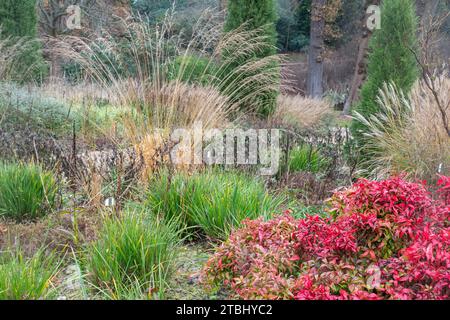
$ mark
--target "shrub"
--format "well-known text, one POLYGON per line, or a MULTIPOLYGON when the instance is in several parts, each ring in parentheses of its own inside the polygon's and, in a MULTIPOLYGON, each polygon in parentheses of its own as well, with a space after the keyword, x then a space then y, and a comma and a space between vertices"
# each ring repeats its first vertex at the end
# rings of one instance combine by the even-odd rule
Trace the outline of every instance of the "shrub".
MULTIPOLYGON (((375 30, 369 46, 372 52, 370 53, 368 65, 368 78, 361 90, 361 100, 355 110, 359 113, 366 117, 376 113, 379 109, 376 100, 378 94, 384 83, 388 83, 392 82, 405 93, 409 92, 412 86, 417 79, 419 73, 414 55, 411 51, 416 49, 417 38, 416 37, 417 19, 414 6, 414 1, 410 0, 388 0, 382 2, 381 13, 381 29, 375 30)), ((357 120, 352 123, 352 132, 356 139, 358 145, 363 146, 366 142, 366 138, 364 134, 367 130, 364 124, 357 120)), ((367 154, 362 150, 363 157, 367 157, 367 154)))
POLYGON ((53 298, 55 293, 52 282, 57 272, 58 264, 56 263, 53 255, 49 255, 45 256, 43 251, 41 250, 32 257, 27 259, 21 252, 4 252, 0 254, 0 300, 33 300, 53 298))
POLYGON ((123 212, 121 217, 110 217, 105 220, 103 228, 99 234, 99 238, 87 248, 86 267, 89 283, 105 297, 112 299, 143 298, 152 298, 154 294, 163 296, 166 285, 173 263, 175 253, 174 249, 177 243, 177 234, 170 223, 164 223, 143 212, 130 211, 123 212))
POLYGON ((148 196, 148 203, 154 211, 160 213, 167 219, 171 220, 175 218, 181 220, 181 228, 197 229, 203 235, 217 239, 225 239, 233 228, 239 226, 241 221, 247 218, 270 217, 284 199, 278 196, 272 196, 267 193, 263 182, 240 173, 205 172, 190 176, 184 173, 177 173, 170 177, 166 172, 162 174, 151 182, 151 189, 148 196))
POLYGON ((34 219, 45 216, 55 206, 58 187, 53 173, 43 170, 39 165, 33 164, 16 164, 0 163, 0 216, 20 221, 27 219, 34 219))
POLYGON ((0 83, 0 114, 2 114, 2 121, 13 124, 20 125, 26 125, 33 128, 46 129, 54 133, 65 134, 71 129, 74 121, 80 124, 81 120, 81 116, 73 112, 70 107, 54 98, 49 97, 39 92, 35 89, 25 88, 19 86, 11 83, 0 83))
MULTIPOLYGON (((448 299, 450 282, 449 263, 450 230, 448 224, 450 204, 445 198, 433 200, 424 185, 406 182, 399 177, 384 181, 360 180, 349 189, 336 193, 330 201, 330 217, 311 216, 299 221, 287 214, 266 222, 259 220, 244 222, 244 227, 233 233, 208 262, 203 273, 203 280, 209 285, 230 287, 238 297, 246 299, 392 299, 448 299)), ((448 178, 442 178, 440 191, 448 189, 448 178)))
POLYGON ((236 295, 244 299, 287 299, 293 297, 290 291, 295 279, 292 275, 296 273, 298 268, 295 263, 296 253, 292 249, 294 245, 293 233, 296 229, 297 221, 289 215, 284 215, 268 221, 262 219, 254 220, 244 220, 242 228, 231 234, 228 240, 217 249, 215 254, 207 263, 204 270, 203 281, 214 288, 221 286, 230 287, 236 295))
POLYGON ((192 55, 187 56, 181 56, 177 57, 169 64, 168 69, 168 80, 177 80, 185 83, 207 85, 211 84, 214 80, 214 76, 217 72, 217 67, 214 62, 209 59, 192 55))
POLYGON ((438 193, 441 199, 446 203, 450 203, 450 177, 444 176, 440 176, 438 181, 437 184, 439 187, 438 193))

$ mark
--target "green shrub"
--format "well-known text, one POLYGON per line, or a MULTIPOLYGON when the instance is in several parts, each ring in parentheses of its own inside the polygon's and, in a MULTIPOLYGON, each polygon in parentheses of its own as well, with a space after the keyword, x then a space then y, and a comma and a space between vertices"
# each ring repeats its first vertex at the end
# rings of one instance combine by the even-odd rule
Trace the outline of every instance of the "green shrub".
POLYGON ((203 235, 217 239, 224 239, 234 227, 239 226, 242 220, 249 218, 253 219, 262 216, 267 218, 279 207, 284 200, 282 196, 273 196, 268 194, 262 181, 239 173, 229 172, 206 172, 190 176, 183 173, 177 173, 170 177, 166 172, 162 174, 151 182, 148 203, 155 213, 162 214, 167 220, 178 219, 181 228, 189 228, 193 231, 199 231, 203 235))
POLYGON ((62 68, 65 80, 72 84, 77 84, 82 82, 85 76, 83 68, 81 64, 74 62, 70 62, 63 65, 62 68))
POLYGON ((214 80, 214 76, 217 72, 217 67, 210 59, 204 58, 197 56, 191 55, 186 56, 179 56, 174 59, 169 65, 168 70, 168 81, 177 80, 185 83, 194 84, 198 84, 207 85, 212 84, 214 80))
POLYGON ((54 298, 55 292, 51 282, 58 269, 58 266, 53 255, 44 255, 44 252, 41 250, 32 257, 28 259, 20 252, 13 253, 9 252, 0 253, 0 300, 26 300, 49 299, 54 298))
POLYGON ((73 111, 71 107, 53 98, 44 95, 36 90, 21 87, 11 83, 0 83, 0 114, 3 121, 13 124, 26 124, 36 128, 49 130, 54 133, 59 134, 65 134, 71 131, 73 122, 76 121, 79 127, 81 120, 81 115, 73 111))
POLYGON ((6 217, 19 221, 27 219, 35 219, 44 216, 55 207, 58 188, 54 175, 51 172, 43 170, 39 165, 33 164, 16 164, 0 163, 0 216, 6 217))
POLYGON ((170 273, 175 254, 174 249, 177 243, 178 235, 170 223, 163 223, 150 215, 135 211, 123 212, 121 217, 111 217, 106 219, 98 240, 87 248, 86 267, 89 277, 89 283, 95 287, 101 294, 110 299, 146 298, 146 293, 150 299, 155 292, 161 297, 164 293, 166 282, 170 273))
POLYGON ((306 172, 317 173, 326 167, 326 159, 322 157, 318 149, 313 147, 309 145, 301 145, 303 146, 298 146, 291 150, 289 156, 288 167, 290 172, 306 172))

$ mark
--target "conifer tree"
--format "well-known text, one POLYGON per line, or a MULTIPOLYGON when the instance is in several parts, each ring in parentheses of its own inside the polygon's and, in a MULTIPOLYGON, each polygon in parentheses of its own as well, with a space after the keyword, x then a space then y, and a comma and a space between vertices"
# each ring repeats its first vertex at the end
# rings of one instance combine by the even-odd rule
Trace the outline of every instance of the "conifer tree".
MULTIPOLYGON (((246 63, 250 59, 261 59, 276 54, 276 46, 277 40, 276 23, 278 18, 276 10, 276 5, 274 0, 227 0, 227 18, 225 24, 225 32, 231 32, 245 25, 245 30, 261 30, 261 36, 265 38, 266 44, 252 56, 246 58, 247 61, 237 61, 228 67, 237 68, 246 63)), ((268 90, 260 95, 256 100, 258 106, 256 111, 262 116, 267 116, 273 111, 276 105, 277 94, 277 90, 268 90)), ((273 72, 278 66, 272 66, 268 72, 273 72)), ((246 95, 241 92, 235 94, 239 94, 246 95)), ((264 72, 263 69, 258 72, 264 72)), ((240 89, 245 91, 245 88, 240 89)))
MULTIPOLYGON (((36 0, 0 0, 0 27, 1 29, 0 38, 10 38, 13 40, 19 38, 26 38, 32 41, 36 40, 37 36, 37 23, 36 0)), ((23 48, 23 52, 21 55, 20 64, 17 65, 15 70, 18 78, 25 80, 33 78, 35 80, 40 79, 46 71, 46 67, 42 56, 40 44, 36 41, 23 48)))
POLYGON ((13 0, 2 0, 0 3, 0 23, 3 27, 2 33, 6 35, 24 37, 22 36, 36 37, 37 29, 37 17, 35 8, 36 0, 23 0, 19 1, 13 0))
MULTIPOLYGON (((413 52, 416 48, 417 44, 417 17, 415 11, 415 4, 413 0, 383 0, 381 8, 381 28, 375 31, 370 41, 369 48, 371 53, 369 55, 367 79, 361 90, 361 99, 354 110, 366 118, 380 111, 377 102, 377 96, 384 83, 392 83, 406 94, 410 91, 419 74, 417 64, 413 52)), ((352 132, 355 138, 358 147, 364 146, 366 138, 364 136, 365 127, 363 123, 355 119, 352 124, 352 132)), ((364 153, 361 157, 365 158, 364 153)))
POLYGON ((275 47, 276 41, 276 26, 275 24, 277 20, 276 6, 273 0, 229 0, 227 4, 227 19, 225 25, 225 31, 228 32, 238 28, 245 23, 247 28, 252 30, 260 28, 264 28, 264 35, 267 36, 267 40, 271 47, 266 48, 265 52, 261 52, 261 56, 265 56, 276 53, 275 47))

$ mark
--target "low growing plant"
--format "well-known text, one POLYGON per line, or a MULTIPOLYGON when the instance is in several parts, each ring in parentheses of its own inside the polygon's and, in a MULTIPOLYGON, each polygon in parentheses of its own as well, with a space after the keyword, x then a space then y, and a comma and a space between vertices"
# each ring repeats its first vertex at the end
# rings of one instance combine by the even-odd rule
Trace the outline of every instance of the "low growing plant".
POLYGON ((45 255, 43 250, 39 250, 32 258, 26 258, 22 252, 4 252, 0 253, 0 300, 27 300, 50 299, 55 297, 55 289, 52 282, 54 277, 57 273, 58 265, 53 254, 45 255))
POLYGON ((449 178, 440 178, 439 199, 433 199, 424 185, 407 182, 398 177, 384 181, 360 180, 349 189, 336 193, 330 201, 330 215, 326 217, 312 216, 297 221, 289 212, 270 221, 256 220, 246 220, 242 228, 233 233, 209 261, 204 269, 203 281, 214 288, 224 286, 231 289, 237 297, 245 299, 325 299, 330 300, 353 299, 449 299, 450 273, 450 236, 449 220, 450 204, 445 196, 449 186, 449 178))
POLYGON ((99 239, 87 248, 86 267, 88 274, 88 282, 104 297, 111 299, 127 299, 131 297, 138 299, 153 298, 154 295, 163 296, 166 285, 175 257, 175 247, 178 241, 178 235, 170 223, 164 223, 143 212, 131 211, 125 212, 119 217, 106 217, 99 239))
POLYGON ((238 227, 243 219, 262 217, 269 218, 278 208, 285 199, 280 196, 273 196, 268 194, 262 181, 237 172, 205 172, 192 175, 177 173, 171 176, 164 172, 151 182, 147 203, 156 212, 171 220, 175 218, 181 221, 181 228, 189 228, 192 232, 196 230, 201 234, 216 239, 225 239, 234 227, 238 227))
POLYGON ((298 146, 291 150, 289 156, 288 167, 290 172, 306 172, 317 173, 327 166, 326 159, 322 157, 318 149, 313 147, 309 145, 301 145, 303 146, 298 146))
POLYGON ((0 163, 0 216, 13 219, 17 221, 22 221, 28 219, 35 219, 45 216, 55 207, 58 187, 54 174, 41 168, 39 165, 30 163, 26 164, 0 163))
POLYGON ((371 156, 361 163, 361 171, 368 177, 382 178, 401 173, 405 173, 414 178, 426 179, 430 181, 436 180, 436 172, 447 175, 450 171, 450 137, 446 130, 450 125, 450 79, 443 75, 434 78, 435 93, 429 90, 424 79, 417 82, 408 96, 392 84, 386 85, 380 90, 378 100, 379 111, 371 116, 366 116, 356 113, 356 119, 364 125, 366 129, 365 138, 367 142, 364 147, 364 154, 371 156), (437 102, 436 97, 444 108, 440 108, 437 102))
POLYGON ((71 129, 74 122, 76 123, 77 127, 81 125, 82 119, 82 115, 76 112, 67 104, 61 102, 56 99, 41 93, 37 88, 30 87, 26 88, 12 83, 0 83, 0 114, 3 121, 11 123, 18 126, 25 125, 35 128, 45 129, 58 135, 66 134, 71 129))

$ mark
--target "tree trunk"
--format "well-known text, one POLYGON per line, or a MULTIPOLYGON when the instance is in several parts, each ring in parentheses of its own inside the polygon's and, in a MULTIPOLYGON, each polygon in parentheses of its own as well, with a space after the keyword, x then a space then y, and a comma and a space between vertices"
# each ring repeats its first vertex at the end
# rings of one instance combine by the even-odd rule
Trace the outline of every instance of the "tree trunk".
MULTIPOLYGON (((367 27, 366 22, 368 17, 366 13, 361 21, 362 35, 359 45, 357 59, 353 78, 349 94, 345 103, 342 115, 349 115, 351 108, 352 104, 358 100, 359 96, 359 92, 362 85, 367 76, 367 59, 368 55, 369 43, 372 33, 367 27)), ((380 1, 378 0, 372 0, 366 1, 365 12, 370 5, 379 5, 380 1)))
POLYGON ((353 78, 349 94, 345 102, 344 107, 342 114, 345 115, 349 115, 352 104, 357 101, 360 89, 367 75, 367 69, 366 71, 368 50, 369 41, 372 33, 367 30, 363 32, 363 35, 360 41, 359 46, 356 64, 353 78))
POLYGON ((319 98, 323 96, 323 65, 324 43, 325 17, 324 18, 325 10, 326 0, 313 0, 311 6, 311 17, 310 40, 310 45, 308 59, 308 67, 307 90, 308 97, 319 98))

